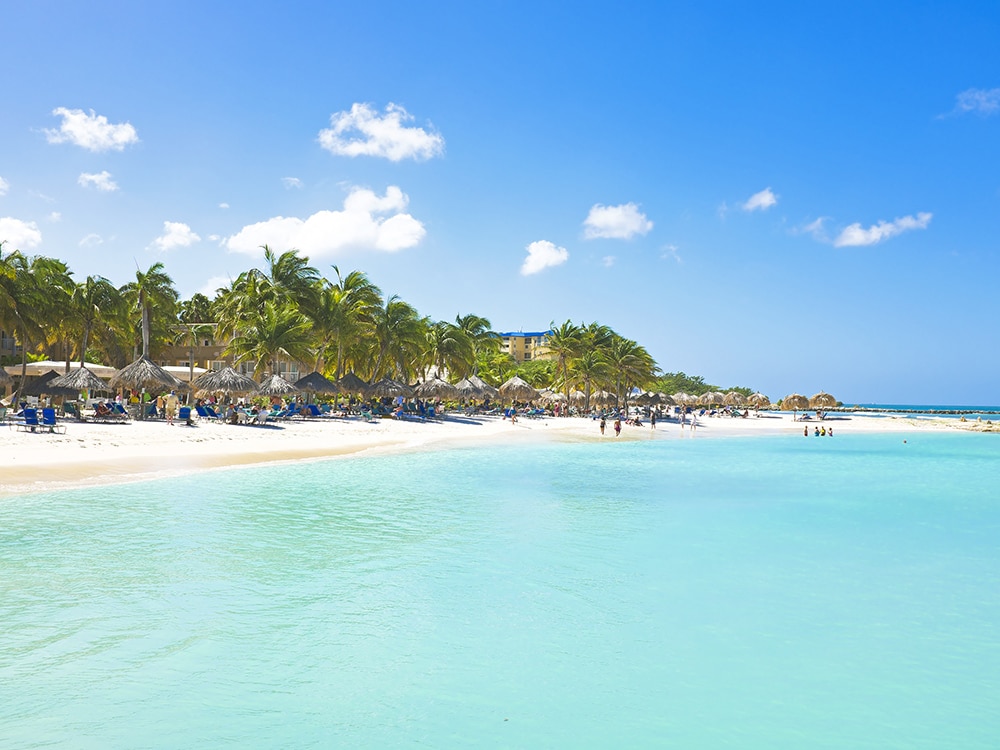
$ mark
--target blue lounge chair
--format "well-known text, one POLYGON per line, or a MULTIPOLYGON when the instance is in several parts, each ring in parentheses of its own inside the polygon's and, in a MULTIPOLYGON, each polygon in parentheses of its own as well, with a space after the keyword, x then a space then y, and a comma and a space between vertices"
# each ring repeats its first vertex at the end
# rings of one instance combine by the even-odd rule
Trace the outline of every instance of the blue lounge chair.
POLYGON ((188 426, 195 426, 191 416, 192 409, 188 406, 182 406, 179 410, 178 416, 179 420, 183 422, 188 426))
POLYGON ((43 408, 42 413, 42 418, 40 422, 39 429, 47 429, 51 433, 65 433, 66 429, 65 425, 58 424, 57 422, 54 408, 43 408))
POLYGON ((39 422, 36 408, 31 408, 25 407, 18 420, 14 422, 15 427, 18 431, 22 429, 25 431, 36 432, 39 427, 39 422))

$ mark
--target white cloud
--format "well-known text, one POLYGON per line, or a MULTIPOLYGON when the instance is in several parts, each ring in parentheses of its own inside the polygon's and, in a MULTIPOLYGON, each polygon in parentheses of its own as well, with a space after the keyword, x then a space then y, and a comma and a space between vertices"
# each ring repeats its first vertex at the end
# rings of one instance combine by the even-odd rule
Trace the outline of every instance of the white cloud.
POLYGON ((604 266, 609 268, 613 266, 616 260, 616 256, 612 255, 607 255, 602 258, 602 262, 604 266))
POLYGON ((166 252, 181 247, 187 247, 201 240, 200 236, 191 230, 187 223, 164 221, 163 233, 151 243, 151 246, 161 251, 166 252))
POLYGON ((230 205, 226 202, 218 203, 218 207, 221 209, 229 209, 230 205))
POLYGON ((381 117, 369 104, 355 103, 349 112, 343 111, 330 115, 331 128, 320 130, 318 137, 321 146, 335 155, 352 156, 375 156, 397 161, 409 158, 421 161, 444 153, 444 139, 440 134, 426 131, 419 127, 405 127, 403 123, 414 119, 403 107, 390 103, 381 117))
POLYGON ((956 103, 953 113, 958 114, 973 112, 983 115, 992 115, 1000 111, 1000 87, 991 89, 969 89, 958 94, 956 98, 956 103))
POLYGON ((10 187, 9 182, 2 177, 0 177, 0 196, 5 196, 8 192, 10 187))
POLYGON ((231 251, 259 255, 261 245, 265 244, 282 250, 294 248, 313 258, 328 257, 348 248, 393 252, 416 246, 426 234, 423 224, 405 211, 409 199, 397 186, 389 186, 384 196, 379 196, 369 189, 354 188, 345 199, 342 210, 322 210, 303 220, 295 217, 276 217, 254 224, 245 226, 236 234, 226 239, 226 247, 231 251))
POLYGON ((540 272, 546 268, 560 265, 566 262, 569 256, 568 250, 562 247, 558 247, 551 242, 544 240, 531 242, 527 247, 527 256, 522 265, 520 273, 524 275, 530 275, 540 272))
POLYGON ((757 210, 766 210, 773 206, 777 203, 777 197, 772 191, 769 187, 751 196, 742 206, 743 210, 750 212, 757 210))
POLYGON ((52 111, 53 116, 60 116, 64 119, 58 130, 44 129, 49 143, 64 143, 68 142, 94 152, 113 150, 123 151, 126 145, 138 142, 137 130, 128 122, 115 124, 109 123, 105 116, 99 116, 91 109, 89 115, 82 110, 60 107, 52 111))
POLYGON ((99 173, 82 173, 78 178, 78 184, 84 187, 94 186, 97 190, 104 192, 111 192, 116 191, 120 188, 111 178, 111 174, 105 170, 99 173))
POLYGON ((629 239, 636 235, 646 235, 654 226, 633 202, 615 206, 605 206, 597 203, 593 206, 584 222, 586 239, 603 238, 629 239))
POLYGON ((91 233, 81 239, 78 244, 82 248, 88 248, 103 244, 103 239, 99 234, 91 233))
POLYGON ((210 299, 214 299, 218 289, 228 287, 232 281, 231 277, 225 276, 214 276, 207 279, 204 284, 197 292, 204 295, 210 299))
POLYGON ((679 247, 673 244, 669 244, 663 247, 661 254, 661 259, 674 259, 679 265, 683 262, 679 254, 679 247))
POLYGON ((61 222, 62 217, 60 212, 53 211, 45 218, 51 223, 57 223, 61 222))
POLYGON ((833 243, 836 247, 855 246, 865 246, 877 243, 906 231, 927 228, 932 218, 932 214, 928 212, 920 212, 916 217, 910 216, 898 218, 891 222, 880 221, 866 229, 862 227, 860 223, 854 223, 844 229, 833 243))
POLYGON ((0 241, 5 241, 4 249, 8 252, 15 250, 28 251, 41 244, 43 238, 36 222, 28 222, 11 217, 0 217, 0 241))
POLYGON ((289 189, 296 188, 300 189, 304 186, 302 182, 299 178, 293 177, 282 177, 281 181, 285 189, 289 189))

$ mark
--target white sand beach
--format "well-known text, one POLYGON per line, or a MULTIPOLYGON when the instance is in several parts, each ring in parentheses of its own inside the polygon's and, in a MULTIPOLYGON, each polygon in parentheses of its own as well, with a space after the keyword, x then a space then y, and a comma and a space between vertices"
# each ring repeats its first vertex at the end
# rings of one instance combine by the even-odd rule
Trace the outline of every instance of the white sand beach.
MULTIPOLYGON (((0 430, 0 448, 6 458, 0 479, 0 496, 140 480, 233 466, 328 458, 363 453, 424 449, 456 443, 563 440, 616 440, 610 420, 602 437, 596 421, 589 418, 559 418, 519 419, 515 425, 498 417, 467 418, 458 415, 430 422, 320 418, 286 422, 260 427, 199 422, 193 427, 156 421, 109 424, 67 421, 65 434, 31 433, 8 428, 0 430)), ((991 432, 993 425, 949 419, 927 419, 842 415, 832 415, 822 422, 793 422, 793 414, 768 412, 746 418, 699 417, 696 429, 670 421, 659 421, 654 434, 657 439, 695 439, 768 434, 801 434, 806 425, 832 427, 837 440, 862 432, 904 432, 963 429, 991 432)), ((647 423, 642 427, 625 424, 619 441, 651 439, 654 433, 647 423)))

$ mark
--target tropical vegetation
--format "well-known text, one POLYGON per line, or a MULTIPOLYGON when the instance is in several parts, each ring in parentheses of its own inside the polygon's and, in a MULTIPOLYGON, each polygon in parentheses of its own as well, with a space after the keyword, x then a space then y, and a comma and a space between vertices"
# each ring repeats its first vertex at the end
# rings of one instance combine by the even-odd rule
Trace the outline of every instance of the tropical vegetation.
POLYGON ((71 270, 58 259, 9 251, 0 243, 0 328, 15 338, 21 349, 22 374, 28 360, 47 358, 70 362, 98 361, 120 368, 142 355, 156 360, 169 347, 183 347, 193 355, 198 340, 208 338, 225 343, 224 356, 258 376, 277 373, 281 362, 296 361, 335 379, 351 371, 370 383, 386 376, 411 383, 435 375, 455 380, 475 375, 496 386, 516 374, 537 388, 550 388, 567 396, 578 389, 588 406, 597 392, 609 393, 620 402, 635 388, 700 393, 712 387, 682 373, 660 375, 656 361, 643 346, 599 323, 551 322, 547 345, 551 356, 519 363, 501 348, 501 340, 488 319, 475 314, 460 314, 453 320, 431 320, 396 294, 385 294, 365 273, 355 270, 344 273, 334 265, 326 275, 294 250, 279 253, 265 246, 263 267, 248 269, 210 298, 200 293, 182 301, 162 262, 135 271, 135 279, 118 288, 100 275, 76 281, 71 270))

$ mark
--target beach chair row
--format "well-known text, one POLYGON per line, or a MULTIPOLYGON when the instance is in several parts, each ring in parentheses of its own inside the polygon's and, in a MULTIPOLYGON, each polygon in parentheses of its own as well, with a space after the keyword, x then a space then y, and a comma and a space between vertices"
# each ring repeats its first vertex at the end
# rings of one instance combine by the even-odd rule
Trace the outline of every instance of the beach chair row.
POLYGON ((41 416, 39 416, 39 410, 34 408, 25 408, 19 417, 15 418, 10 424, 14 426, 16 430, 35 433, 65 433, 66 429, 64 425, 57 422, 54 408, 47 407, 41 410, 41 416))

